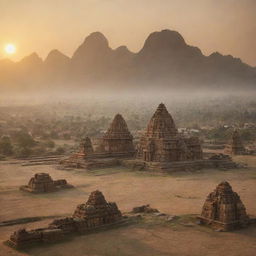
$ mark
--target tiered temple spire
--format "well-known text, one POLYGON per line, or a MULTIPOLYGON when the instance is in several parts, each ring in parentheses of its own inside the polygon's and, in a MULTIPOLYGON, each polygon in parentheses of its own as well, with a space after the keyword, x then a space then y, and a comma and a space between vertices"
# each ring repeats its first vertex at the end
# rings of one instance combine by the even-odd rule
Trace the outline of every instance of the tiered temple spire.
POLYGON ((202 212, 199 218, 202 224, 210 225, 216 229, 220 229, 224 231, 231 230, 247 225, 249 220, 245 207, 242 202, 239 196, 236 192, 233 192, 232 188, 228 182, 224 181, 219 184, 213 192, 209 194, 203 206, 202 212))
POLYGON ((147 162, 168 162, 181 161, 202 159, 202 151, 200 143, 198 138, 183 138, 178 132, 172 117, 168 111, 163 103, 161 103, 156 110, 148 124, 147 129, 145 133, 141 138, 138 148, 137 157, 147 162))

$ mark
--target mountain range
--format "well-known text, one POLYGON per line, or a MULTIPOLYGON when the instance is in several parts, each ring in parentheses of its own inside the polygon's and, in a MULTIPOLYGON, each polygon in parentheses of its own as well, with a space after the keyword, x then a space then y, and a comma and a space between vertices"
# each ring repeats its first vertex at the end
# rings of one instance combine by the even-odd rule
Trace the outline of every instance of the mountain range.
POLYGON ((199 48, 187 44, 182 36, 178 32, 170 30, 163 30, 159 32, 154 32, 149 35, 140 51, 136 53, 131 52, 126 46, 121 46, 115 49, 110 48, 107 38, 101 33, 97 32, 91 33, 77 49, 71 58, 56 50, 52 50, 44 61, 35 52, 24 58, 18 62, 13 62, 7 59, 0 60, 0 88, 7 90, 11 88, 15 90, 27 90, 73 88, 93 88, 118 89, 155 88, 174 89, 181 88, 194 90, 203 88, 216 90, 229 89, 240 89, 244 90, 249 89, 254 89, 256 82, 256 68, 243 63, 239 58, 235 58, 229 54, 225 56, 217 52, 213 53, 208 56, 203 55, 199 48))

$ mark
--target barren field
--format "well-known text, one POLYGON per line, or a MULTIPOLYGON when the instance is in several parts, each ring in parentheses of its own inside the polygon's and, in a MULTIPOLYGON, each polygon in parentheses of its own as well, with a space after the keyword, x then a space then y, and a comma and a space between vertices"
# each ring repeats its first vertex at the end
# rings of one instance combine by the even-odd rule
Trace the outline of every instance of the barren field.
POLYGON ((115 201, 123 212, 130 211, 133 207, 148 203, 162 212, 173 215, 199 214, 206 196, 223 180, 229 181, 234 191, 238 192, 247 209, 247 214, 256 215, 256 157, 245 156, 235 158, 236 161, 247 163, 249 168, 233 170, 205 170, 192 173, 184 172, 170 175, 136 172, 123 168, 110 168, 87 172, 80 170, 65 171, 59 170, 54 165, 22 166, 18 163, 12 164, 5 162, 0 162, 0 200, 1 204, 0 221, 29 217, 42 216, 49 217, 41 221, 18 225, 0 227, 0 256, 18 255, 77 256, 130 256, 134 255, 149 256, 204 256, 217 256, 221 255, 230 256, 256 256, 256 225, 234 232, 215 232, 210 229, 196 225, 184 226, 175 223, 171 225, 148 223, 142 223, 138 224, 83 236, 78 236, 67 241, 49 245, 31 248, 23 252, 18 252, 2 244, 13 231, 21 227, 33 228, 45 226, 56 216, 62 216, 71 215, 78 204, 86 201, 90 192, 97 189, 101 190, 108 201, 115 201), (55 179, 65 178, 71 184, 76 188, 43 195, 33 195, 19 191, 19 186, 27 184, 30 178, 37 172, 48 172, 55 179))

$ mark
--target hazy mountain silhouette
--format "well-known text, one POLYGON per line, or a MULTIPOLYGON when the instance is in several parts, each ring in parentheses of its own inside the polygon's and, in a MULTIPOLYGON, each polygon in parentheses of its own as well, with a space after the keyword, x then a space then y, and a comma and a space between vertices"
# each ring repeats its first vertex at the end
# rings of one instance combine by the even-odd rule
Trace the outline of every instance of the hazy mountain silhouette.
POLYGON ((244 63, 240 59, 235 58, 230 55, 224 56, 217 52, 207 56, 203 55, 200 49, 186 44, 185 40, 178 32, 169 30, 161 30, 163 31, 151 33, 138 53, 133 53, 128 50, 126 46, 121 46, 116 49, 110 48, 107 40, 103 34, 99 32, 95 32, 89 35, 74 53, 71 59, 57 50, 52 50, 44 61, 35 53, 27 57, 16 63, 6 60, 0 60, 0 86, 12 85, 14 88, 23 87, 34 88, 62 86, 73 86, 89 88, 103 85, 107 88, 113 88, 120 85, 124 88, 133 88, 146 86, 146 88, 159 86, 166 88, 190 88, 194 89, 199 88, 224 89, 229 88, 252 89, 256 81, 256 69, 244 63))

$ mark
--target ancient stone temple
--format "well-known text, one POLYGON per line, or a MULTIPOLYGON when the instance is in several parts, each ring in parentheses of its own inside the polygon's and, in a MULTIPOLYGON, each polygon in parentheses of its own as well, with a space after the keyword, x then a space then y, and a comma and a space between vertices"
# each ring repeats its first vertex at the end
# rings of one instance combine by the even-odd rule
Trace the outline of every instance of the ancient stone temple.
POLYGON ((114 222, 120 219, 122 215, 117 206, 116 203, 112 202, 107 202, 104 197, 104 196, 100 191, 96 190, 90 194, 88 201, 84 204, 82 204, 78 205, 73 215, 73 218, 84 219, 85 219, 90 227, 94 226, 103 225, 105 224, 114 222))
POLYGON ((121 114, 117 114, 114 118, 107 131, 104 135, 102 140, 101 149, 104 153, 105 152, 109 153, 113 155, 118 155, 133 156, 135 152, 134 146, 133 143, 133 136, 132 136, 124 119, 121 114))
POLYGON ((142 137, 138 146, 137 157, 142 160, 148 162, 165 162, 186 161, 193 160, 202 159, 202 151, 199 139, 195 137, 191 138, 184 138, 178 134, 177 129, 174 122, 172 117, 167 110, 164 104, 161 103, 152 117, 148 125, 145 133, 142 137))
POLYGON ((239 130, 235 130, 232 135, 232 137, 230 142, 225 148, 225 153, 232 155, 241 155, 245 154, 245 149, 241 140, 240 135, 238 131, 239 130))
POLYGON ((246 210, 239 196, 236 192, 233 192, 232 188, 228 182, 224 181, 219 184, 213 192, 209 194, 203 206, 202 212, 200 216, 198 217, 202 225, 203 224, 209 225, 216 229, 226 231, 246 226, 249 222, 249 219, 246 213, 246 210))
POLYGON ((97 190, 91 193, 87 202, 83 204, 78 205, 72 217, 68 217, 64 218, 56 219, 52 222, 45 228, 41 228, 32 230, 20 229, 16 231, 12 234, 7 242, 8 245, 17 248, 22 248, 33 245, 35 243, 50 242, 54 242, 62 239, 70 235, 81 234, 87 234, 94 231, 113 227, 124 224, 128 219, 123 217, 117 206, 115 202, 107 202, 101 192, 97 190))
POLYGON ((94 150, 90 138, 88 137, 81 142, 79 152, 72 155, 68 158, 61 161, 60 163, 67 167, 71 167, 80 168, 90 169, 102 167, 106 167, 115 166, 119 164, 118 159, 125 158, 129 158, 135 156, 135 151, 133 143, 133 137, 129 131, 126 123, 121 114, 117 114, 114 118, 109 128, 105 134, 104 134, 103 138, 99 139, 100 143, 94 150))
POLYGON ((92 155, 94 151, 91 140, 89 137, 87 137, 81 141, 79 148, 79 152, 73 155, 74 158, 86 159, 88 157, 92 156, 92 155))
POLYGON ((44 193, 56 191, 56 190, 66 188, 73 188, 73 186, 67 183, 68 182, 64 179, 57 180, 53 180, 49 174, 47 173, 38 173, 33 177, 31 178, 28 184, 29 185, 21 186, 20 189, 21 190, 33 193, 44 193))

